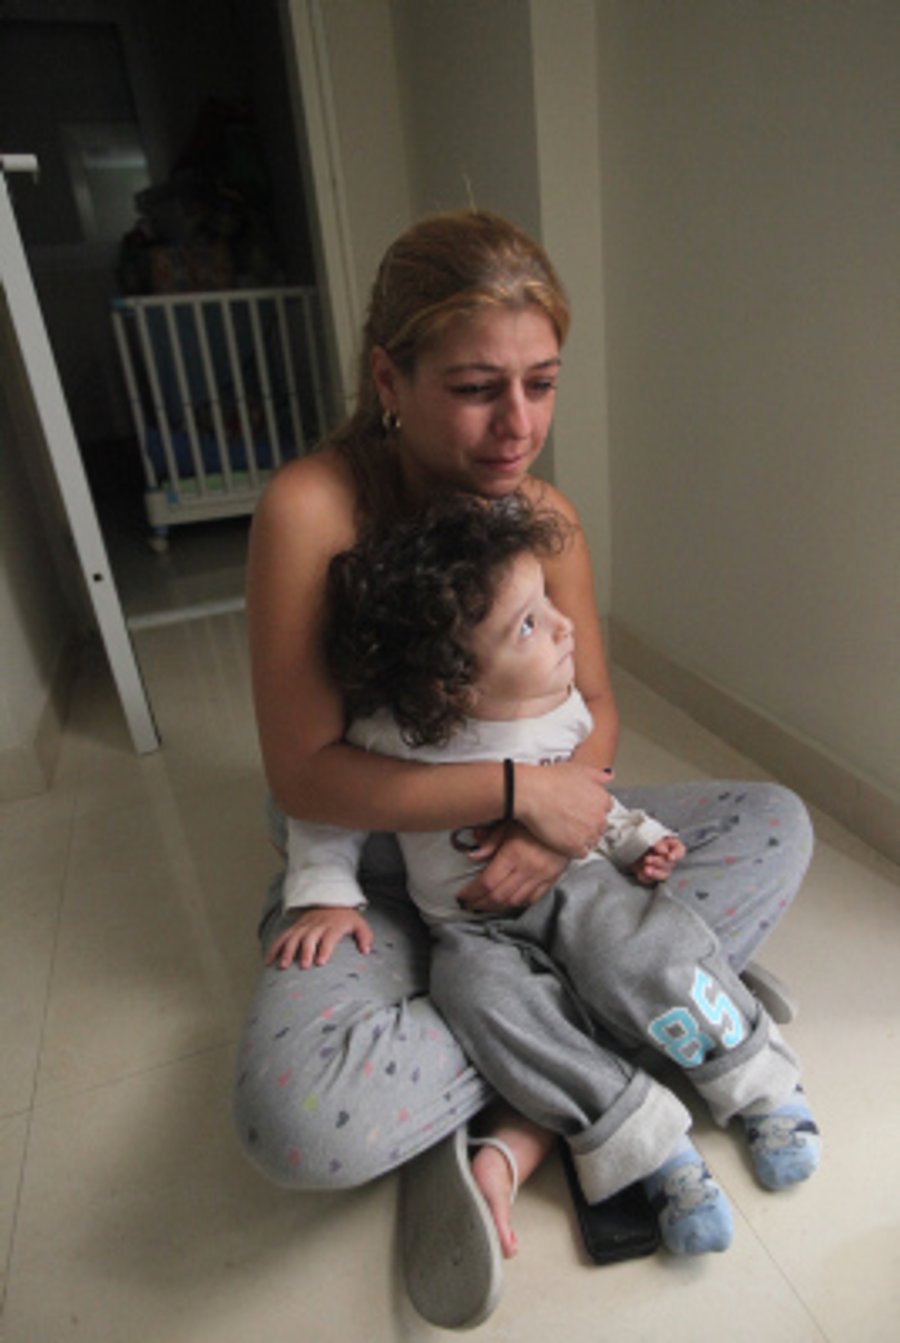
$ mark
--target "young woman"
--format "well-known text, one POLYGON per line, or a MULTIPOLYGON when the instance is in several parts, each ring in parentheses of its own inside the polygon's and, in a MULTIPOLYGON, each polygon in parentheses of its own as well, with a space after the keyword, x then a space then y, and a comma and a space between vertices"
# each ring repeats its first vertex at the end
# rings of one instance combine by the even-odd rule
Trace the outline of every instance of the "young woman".
MULTIPOLYGON (((279 811, 299 818, 379 832, 455 829, 487 822, 504 812, 505 768, 493 762, 432 766, 374 756, 343 742, 344 708, 328 675, 322 645, 325 578, 332 556, 354 545, 363 526, 416 515, 435 495, 458 492, 498 499, 517 490, 562 514, 572 527, 572 542, 544 565, 547 594, 576 630, 575 679, 595 726, 568 762, 517 768, 517 820, 495 838, 491 859, 461 895, 468 909, 509 913, 540 901, 572 858, 586 855, 603 833, 618 731, 594 601, 588 552, 575 510, 560 493, 529 474, 549 431, 569 313, 561 286, 543 250, 513 225, 484 211, 427 218, 392 244, 377 274, 364 334, 356 412, 315 454, 286 466, 269 486, 253 522, 248 585, 248 616, 259 736, 269 785, 279 811)), ((500 1292, 496 1248, 512 1253, 510 1168, 496 1147, 478 1147, 470 1171, 460 1127, 482 1112, 493 1097, 427 998, 428 944, 423 927, 405 897, 395 847, 384 841, 371 847, 362 875, 377 943, 365 959, 346 941, 315 971, 265 969, 245 1027, 235 1102, 236 1124, 250 1158, 271 1178, 302 1190, 353 1186, 402 1165, 401 1232, 407 1280, 415 1305, 433 1323, 462 1327, 486 1316, 500 1292)), ((810 826, 800 801, 776 786, 701 784, 628 791, 625 805, 642 807, 679 834, 687 849, 674 891, 708 921, 739 970, 794 896, 810 856, 810 826)), ((525 1179, 549 1147, 550 1137, 511 1113, 492 1112, 486 1128, 513 1149, 525 1179)), ((261 930, 264 949, 280 932, 280 877, 270 891, 261 930)))

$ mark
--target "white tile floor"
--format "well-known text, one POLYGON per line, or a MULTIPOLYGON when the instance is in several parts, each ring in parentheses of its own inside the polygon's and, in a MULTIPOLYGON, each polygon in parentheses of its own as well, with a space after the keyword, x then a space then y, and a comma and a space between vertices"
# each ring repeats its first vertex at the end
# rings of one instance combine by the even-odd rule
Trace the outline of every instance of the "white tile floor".
MULTIPOLYGON (((0 999, 4 1065, 0 1072, 0 1269, 4 1278, 6 1343, 248 1343, 388 1343, 441 1337, 412 1313, 399 1283, 393 1238, 396 1182, 392 1176, 355 1194, 300 1196, 269 1188, 243 1161, 229 1126, 229 1088, 237 1024, 255 974, 254 914, 273 863, 260 819, 261 781, 250 715, 242 617, 226 615, 140 633, 137 644, 164 734, 164 751, 144 760, 131 754, 107 675, 98 660, 80 686, 55 787, 47 795, 1 807, 0 999)), ((699 1143, 727 1188, 736 1211, 736 1240, 728 1255, 701 1262, 675 1262, 663 1255, 609 1269, 589 1268, 580 1254, 559 1166, 552 1161, 521 1195, 517 1214, 522 1253, 508 1268, 505 1298, 478 1338, 519 1343, 664 1340, 668 1343, 893 1343, 900 1335, 900 1098, 900 891, 897 871, 832 824, 818 817, 819 846, 811 873, 792 915, 771 941, 766 960, 798 990, 803 1011, 788 1033, 805 1060, 808 1086, 823 1127, 827 1153, 822 1173, 805 1189, 774 1197, 754 1187, 735 1140, 698 1117, 699 1143)), ((624 676, 617 678, 626 728, 620 764, 621 781, 759 775, 759 771, 624 676)))

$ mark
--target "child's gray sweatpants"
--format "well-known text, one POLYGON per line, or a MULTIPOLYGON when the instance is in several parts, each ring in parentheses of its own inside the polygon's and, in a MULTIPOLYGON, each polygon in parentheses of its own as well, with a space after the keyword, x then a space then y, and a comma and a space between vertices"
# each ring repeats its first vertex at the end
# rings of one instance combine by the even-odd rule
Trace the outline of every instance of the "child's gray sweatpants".
POLYGON ((605 861, 571 869, 558 888, 515 918, 445 923, 434 928, 430 996, 477 1069, 513 1107, 544 1128, 567 1137, 587 1201, 596 1203, 655 1170, 674 1152, 690 1126, 690 1114, 670 1090, 628 1059, 628 1051, 648 1045, 685 1070, 721 1125, 743 1110, 772 1111, 791 1097, 800 1079, 796 1058, 729 963, 707 923, 661 888, 651 891, 638 887, 605 861))
MULTIPOLYGON (((263 968, 239 1044, 234 1110, 237 1133, 250 1159, 274 1182, 300 1189, 330 1189, 359 1185, 407 1161, 475 1115, 495 1095, 466 1056, 428 996, 430 951, 428 934, 404 892, 397 845, 383 839, 368 846, 369 867, 363 874, 376 941, 371 955, 363 957, 349 939, 341 943, 327 965, 307 970, 263 968)), ((625 805, 646 810, 679 834, 689 851, 666 888, 672 898, 694 910, 714 932, 733 967, 741 970, 785 911, 797 891, 811 856, 813 832, 800 799, 780 786, 763 783, 738 784, 699 782, 615 791, 625 805)), ((279 875, 268 893, 260 932, 264 951, 281 927, 279 875)))

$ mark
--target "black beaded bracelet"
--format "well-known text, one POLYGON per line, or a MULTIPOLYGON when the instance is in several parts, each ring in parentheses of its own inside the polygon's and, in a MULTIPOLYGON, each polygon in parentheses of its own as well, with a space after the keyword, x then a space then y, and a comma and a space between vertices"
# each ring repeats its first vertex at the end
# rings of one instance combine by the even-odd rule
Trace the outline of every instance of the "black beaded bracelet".
POLYGON ((503 762, 504 772, 504 800, 503 823, 507 823, 513 820, 515 815, 515 784, 514 761, 510 758, 505 758, 503 762))

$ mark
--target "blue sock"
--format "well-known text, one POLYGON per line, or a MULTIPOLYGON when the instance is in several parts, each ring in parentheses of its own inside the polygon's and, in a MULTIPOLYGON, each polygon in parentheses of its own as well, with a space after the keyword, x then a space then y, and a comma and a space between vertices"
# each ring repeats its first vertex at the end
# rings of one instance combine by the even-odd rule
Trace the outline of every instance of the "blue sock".
POLYGON ((726 1196, 712 1177, 701 1156, 689 1141, 683 1144, 669 1160, 643 1181, 645 1190, 657 1214, 663 1242, 670 1251, 677 1254, 703 1254, 727 1249, 732 1239, 732 1215, 726 1196))
POLYGON ((819 1132, 802 1091, 799 1087, 788 1102, 773 1112, 740 1115, 748 1140, 751 1157, 757 1177, 764 1186, 772 1190, 783 1189, 806 1180, 818 1167, 821 1150, 819 1132))

